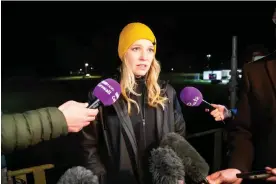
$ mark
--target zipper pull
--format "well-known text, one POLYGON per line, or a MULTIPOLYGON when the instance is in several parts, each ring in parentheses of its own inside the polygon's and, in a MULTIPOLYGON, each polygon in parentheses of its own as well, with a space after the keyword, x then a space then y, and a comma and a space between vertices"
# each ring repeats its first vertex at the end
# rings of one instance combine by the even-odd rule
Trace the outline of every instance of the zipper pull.
POLYGON ((142 121, 144 127, 145 125, 145 119, 143 117, 142 121))

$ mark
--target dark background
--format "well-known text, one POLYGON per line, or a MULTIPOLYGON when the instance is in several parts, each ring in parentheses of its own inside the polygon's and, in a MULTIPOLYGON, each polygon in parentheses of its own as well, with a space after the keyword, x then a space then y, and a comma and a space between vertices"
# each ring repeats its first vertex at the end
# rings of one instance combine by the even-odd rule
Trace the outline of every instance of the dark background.
POLYGON ((2 2, 2 76, 7 77, 19 75, 24 76, 33 76, 38 77, 68 75, 70 71, 74 71, 84 66, 85 61, 89 63, 99 72, 112 70, 120 64, 117 52, 118 39, 121 29, 128 23, 135 21, 142 22, 150 26, 157 38, 157 59, 161 61, 163 72, 168 71, 173 67, 175 72, 185 72, 191 64, 193 71, 201 71, 207 60, 205 55, 212 54, 211 62, 216 69, 223 61, 226 68, 230 66, 232 36, 238 36, 238 43, 239 65, 242 65, 248 49, 253 44, 260 44, 270 52, 275 49, 275 24, 271 21, 276 2, 199 2, 121 2, 86 2, 2 2))

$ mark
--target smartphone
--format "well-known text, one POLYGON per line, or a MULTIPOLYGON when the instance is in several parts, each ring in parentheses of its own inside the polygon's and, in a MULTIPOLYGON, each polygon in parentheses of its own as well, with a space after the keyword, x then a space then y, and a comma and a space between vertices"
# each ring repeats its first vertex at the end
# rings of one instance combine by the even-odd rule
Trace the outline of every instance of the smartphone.
POLYGON ((247 172, 236 174, 237 179, 238 178, 247 179, 254 180, 261 179, 265 179, 273 175, 270 174, 266 172, 268 171, 265 170, 262 170, 258 171, 247 172))

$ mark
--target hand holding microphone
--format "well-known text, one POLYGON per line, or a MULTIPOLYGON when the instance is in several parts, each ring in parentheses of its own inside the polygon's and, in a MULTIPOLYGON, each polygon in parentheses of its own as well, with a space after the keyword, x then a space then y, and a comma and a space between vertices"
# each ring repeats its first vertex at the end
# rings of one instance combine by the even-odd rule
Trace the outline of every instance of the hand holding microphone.
POLYGON ((276 168, 267 167, 265 168, 268 174, 271 174, 271 177, 267 178, 267 182, 268 181, 276 182, 276 168))
POLYGON ((68 132, 78 132, 84 127, 90 124, 91 121, 94 121, 98 113, 98 110, 96 109, 88 109, 86 108, 88 104, 86 103, 82 103, 71 100, 72 101, 68 101, 58 107, 58 108, 63 114, 66 120, 67 125, 68 129, 68 132))
POLYGON ((94 88, 93 93, 93 97, 96 99, 89 104, 87 103, 80 103, 72 100, 65 103, 59 106, 58 109, 63 113, 67 123, 68 128, 68 132, 78 132, 84 127, 90 124, 90 122, 94 121, 95 120, 98 113, 99 112, 97 108, 102 105, 107 106, 111 105, 117 101, 121 93, 121 89, 120 84, 116 81, 112 79, 106 79, 102 81, 94 88))
POLYGON ((218 171, 208 176, 207 178, 210 183, 211 184, 218 184, 222 183, 235 184, 239 184, 244 180, 250 181, 251 180, 263 180, 275 182, 276 180, 276 168, 274 168, 266 167, 265 170, 254 171, 248 172, 242 172, 236 169, 232 168, 227 169, 220 171, 218 171))
MULTIPOLYGON (((229 118, 233 115, 231 115, 231 111, 228 110, 225 106, 217 104, 210 104, 216 109, 214 110, 213 110, 209 113, 214 117, 215 121, 221 121, 227 119, 225 118, 229 118)), ((204 109, 207 111, 205 112, 209 112, 210 110, 208 109, 204 109)))
POLYGON ((233 168, 229 168, 231 169, 221 170, 223 171, 218 171, 208 176, 207 179, 208 180, 210 184, 223 184, 221 183, 230 184, 239 184, 243 181, 241 180, 243 179, 235 177, 237 176, 236 175, 242 172, 238 170, 233 168))
POLYGON ((212 111, 212 114, 216 115, 216 118, 218 115, 218 119, 220 119, 225 125, 224 118, 225 117, 226 117, 228 113, 232 113, 228 111, 230 110, 225 111, 224 116, 220 116, 222 115, 221 113, 216 111, 216 106, 213 105, 203 99, 203 95, 202 94, 197 88, 193 87, 187 87, 183 88, 180 94, 180 98, 183 103, 188 106, 192 107, 196 107, 202 104, 203 103, 207 104, 212 111))

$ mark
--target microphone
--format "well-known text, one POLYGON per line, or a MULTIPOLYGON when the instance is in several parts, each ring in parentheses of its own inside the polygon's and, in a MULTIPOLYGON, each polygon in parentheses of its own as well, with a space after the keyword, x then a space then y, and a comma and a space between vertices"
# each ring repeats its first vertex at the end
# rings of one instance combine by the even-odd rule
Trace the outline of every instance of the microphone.
POLYGON ((94 175, 92 171, 80 166, 76 166, 78 167, 73 167, 69 169, 62 175, 57 183, 58 184, 99 184, 98 177, 95 175, 94 175))
POLYGON ((172 132, 164 136, 160 143, 160 147, 169 147, 181 158, 182 162, 184 165, 184 170, 186 174, 193 182, 200 183, 209 184, 208 180, 206 178, 208 175, 209 171, 209 167, 205 160, 201 157, 201 155, 180 135, 176 133, 172 132))
MULTIPOLYGON (((203 95, 202 94, 197 88, 193 87, 186 87, 182 89, 180 93, 180 98, 183 103, 188 106, 192 107, 196 107, 202 104, 202 102, 208 105, 211 110, 215 110, 217 108, 215 108, 208 102, 203 99, 203 95)), ((232 116, 232 112, 230 110, 226 109, 224 115, 225 118, 228 118, 232 116)), ((224 120, 221 121, 225 124, 224 120)))
POLYGON ((156 184, 178 184, 179 180, 183 181, 183 183, 185 183, 184 179, 185 175, 184 168, 182 161, 172 149, 168 147, 163 148, 159 147, 160 148, 154 149, 151 151, 150 164, 149 170, 152 174, 153 178, 153 183, 156 184))
POLYGON ((190 178, 190 179, 196 183, 205 184, 209 184, 208 180, 206 178, 208 174, 207 175, 203 175, 201 172, 201 170, 195 165, 197 164, 193 164, 192 158, 187 156, 187 157, 184 158, 183 161, 185 164, 185 171, 190 178))
POLYGON ((188 106, 195 107, 199 106, 202 102, 203 102, 212 108, 212 110, 216 109, 208 102, 203 99, 203 95, 202 94, 197 88, 193 87, 186 87, 182 89, 180 93, 180 98, 183 103, 188 106))
POLYGON ((121 87, 119 83, 113 79, 109 78, 102 81, 94 88, 93 93, 93 94, 96 98, 96 99, 92 101, 93 102, 89 104, 87 108, 94 109, 98 108, 100 105, 109 106, 116 102, 118 99, 121 93, 121 87))

